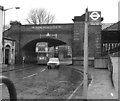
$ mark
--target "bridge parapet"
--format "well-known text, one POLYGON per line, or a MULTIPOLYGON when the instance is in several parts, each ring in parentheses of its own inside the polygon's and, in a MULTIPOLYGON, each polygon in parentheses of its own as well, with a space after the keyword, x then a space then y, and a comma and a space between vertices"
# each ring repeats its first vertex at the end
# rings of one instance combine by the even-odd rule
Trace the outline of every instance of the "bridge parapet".
POLYGON ((57 31, 61 32, 65 31, 63 32, 68 31, 72 31, 73 30, 72 27, 73 29, 73 24, 71 23, 67 23, 69 24, 47 24, 33 25, 23 25, 21 29, 22 29, 22 32, 59 32, 57 31))

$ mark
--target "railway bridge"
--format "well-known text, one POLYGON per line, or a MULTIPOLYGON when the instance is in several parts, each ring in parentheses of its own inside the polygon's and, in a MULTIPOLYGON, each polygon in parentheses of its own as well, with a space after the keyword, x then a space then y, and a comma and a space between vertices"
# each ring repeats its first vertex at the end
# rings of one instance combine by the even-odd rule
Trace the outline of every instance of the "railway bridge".
MULTIPOLYGON (((10 48, 13 55, 15 55, 12 57, 15 57, 16 63, 21 63, 24 51, 30 52, 31 50, 34 55, 35 53, 35 44, 38 42, 48 42, 49 47, 55 46, 54 47, 61 45, 65 45, 65 44, 71 47, 72 51, 72 61, 74 65, 78 64, 76 65, 82 64, 84 52, 83 45, 84 47, 84 34, 85 18, 85 14, 84 14, 80 16, 75 16, 73 20, 73 23, 52 24, 48 24, 32 25, 23 25, 19 22, 11 22, 11 27, 7 30, 4 33, 4 42, 6 37, 8 39, 13 41, 15 44, 14 43, 14 48, 10 48)), ((88 47, 89 51, 89 60, 91 60, 89 63, 91 64, 94 60, 95 59, 100 57, 102 53, 102 46, 103 44, 102 35, 105 36, 101 33, 106 33, 105 31, 103 32, 101 26, 102 28, 101 24, 97 25, 89 25, 88 30, 88 37, 89 43, 88 47)), ((5 44, 4 43, 4 48, 3 50, 5 51, 7 45, 5 44)), ((4 53, 4 57, 5 59, 5 55, 4 53)), ((31 57, 32 59, 32 56, 31 57)))

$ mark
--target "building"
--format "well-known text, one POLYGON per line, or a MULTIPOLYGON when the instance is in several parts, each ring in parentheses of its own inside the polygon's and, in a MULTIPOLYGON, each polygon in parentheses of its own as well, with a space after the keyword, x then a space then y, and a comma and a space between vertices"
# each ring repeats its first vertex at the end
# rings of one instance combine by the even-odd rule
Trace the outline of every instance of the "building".
POLYGON ((5 38, 4 36, 3 41, 3 64, 8 64, 12 65, 15 64, 15 40, 9 38, 5 38))
MULTIPOLYGON (((34 57, 35 55, 35 47, 37 42, 48 42, 48 46, 51 47, 55 47, 61 45, 68 45, 71 50, 72 54, 72 60, 75 65, 83 64, 83 60, 84 50, 83 45, 84 47, 84 34, 85 18, 85 14, 84 14, 80 16, 75 16, 73 20, 73 23, 54 24, 48 24, 30 25, 23 25, 19 22, 11 22, 11 27, 7 30, 4 32, 4 36, 13 40, 14 40, 15 44, 15 49, 16 63, 22 63, 23 55, 23 54, 27 56, 32 58, 32 53, 34 57)), ((94 59, 99 58, 101 55, 101 29, 102 31, 101 22, 101 17, 100 15, 98 19, 98 23, 97 20, 94 24, 94 20, 88 27, 88 38, 89 44, 88 42, 89 52, 89 56, 90 64, 94 62, 94 59)), ((90 13, 92 14, 91 11, 90 13)))

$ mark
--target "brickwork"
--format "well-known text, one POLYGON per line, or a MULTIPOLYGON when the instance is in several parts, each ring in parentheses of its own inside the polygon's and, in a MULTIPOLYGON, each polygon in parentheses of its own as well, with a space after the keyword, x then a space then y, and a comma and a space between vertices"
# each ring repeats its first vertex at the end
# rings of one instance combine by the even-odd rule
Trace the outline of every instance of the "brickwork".
POLYGON ((74 27, 73 40, 73 58, 77 58, 76 57, 78 58, 83 56, 83 42, 84 28, 84 23, 80 22, 76 22, 74 23, 74 27))
POLYGON ((89 56, 91 56, 97 58, 101 56, 101 25, 90 25, 89 28, 89 52, 90 52, 89 56))
MULTIPOLYGON (((22 48, 27 44, 33 41, 33 40, 40 39, 40 35, 47 35, 47 33, 52 34, 57 34, 57 39, 62 41, 66 43, 68 45, 72 47, 72 51, 73 61, 76 61, 75 64, 77 64, 76 62, 80 60, 81 62, 81 57, 83 57, 84 49, 83 50, 84 42, 84 21, 78 21, 74 20, 74 23, 70 24, 52 24, 34 25, 21 25, 21 24, 17 22, 13 23, 11 23, 11 28, 5 32, 5 36, 7 37, 11 37, 12 39, 16 40, 16 61, 21 61, 22 57, 22 48)), ((89 30, 88 34, 89 46, 89 57, 98 57, 101 53, 101 26, 97 25, 89 25, 88 31, 89 30)), ((83 62, 83 59, 82 60, 83 62)))
MULTIPOLYGON (((80 66, 83 62, 83 59, 80 58, 84 56, 84 22, 80 21, 82 22, 76 22, 74 23, 74 27, 73 42, 73 64, 78 64, 79 61, 80 66)), ((88 25, 88 48, 89 46, 88 50, 88 54, 90 58, 91 57, 97 58, 101 56, 101 25, 88 25)), ((91 65, 91 60, 90 63, 91 65)))

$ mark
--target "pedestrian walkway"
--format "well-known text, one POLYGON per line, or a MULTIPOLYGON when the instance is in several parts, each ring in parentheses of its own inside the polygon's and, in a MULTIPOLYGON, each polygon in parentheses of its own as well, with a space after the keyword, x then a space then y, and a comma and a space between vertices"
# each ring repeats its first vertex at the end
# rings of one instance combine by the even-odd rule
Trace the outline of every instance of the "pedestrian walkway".
POLYGON ((87 97, 89 99, 118 99, 118 95, 113 86, 111 80, 110 72, 106 69, 92 69, 90 70, 89 68, 89 72, 92 76, 92 81, 88 88, 87 97))
MULTIPOLYGON (((91 75, 92 79, 92 80, 88 87, 87 95, 87 99, 118 99, 118 94, 113 87, 111 80, 110 71, 109 73, 108 69, 96 69, 93 67, 89 67, 88 69, 88 73, 91 75)), ((79 93, 81 90, 81 86, 76 92, 76 96, 74 95, 75 97, 73 98, 78 99, 82 99, 81 94, 79 97, 79 93)), ((79 70, 83 70, 83 67, 78 66, 75 66, 71 68, 75 68, 79 70)))
MULTIPOLYGON (((0 66, 0 73, 3 72, 12 71, 13 70, 17 70, 24 69, 30 65, 28 64, 24 64, 20 65, 22 64, 18 65, 11 65, 3 64, 1 65, 0 66)), ((60 64, 63 65, 68 65, 72 64, 72 63, 71 59, 65 59, 62 61, 60 61, 60 64)))
POLYGON ((118 75, 120 72, 118 68, 120 67, 120 57, 111 57, 111 61, 114 68, 113 69, 113 73, 112 77, 114 86, 116 91, 118 91, 118 75))
POLYGON ((61 60, 60 59, 60 64, 63 65, 71 65, 72 63, 72 59, 70 59, 68 58, 69 59, 65 58, 67 59, 61 60))
POLYGON ((30 66, 28 64, 20 65, 9 65, 3 64, 1 65, 0 66, 0 73, 3 72, 11 71, 15 70, 19 70, 24 69, 30 66))

